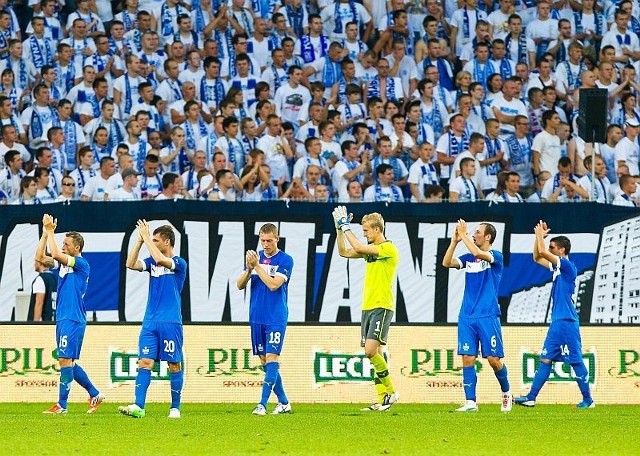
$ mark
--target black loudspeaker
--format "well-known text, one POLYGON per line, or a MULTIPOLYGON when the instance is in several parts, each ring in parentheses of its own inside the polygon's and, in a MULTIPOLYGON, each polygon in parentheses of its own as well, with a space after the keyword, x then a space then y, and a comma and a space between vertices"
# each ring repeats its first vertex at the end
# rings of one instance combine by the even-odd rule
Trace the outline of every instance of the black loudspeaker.
POLYGON ((579 135, 585 142, 590 143, 595 142, 602 143, 606 142, 607 115, 608 111, 608 89, 588 88, 586 89, 579 89, 579 113, 577 122, 579 135))

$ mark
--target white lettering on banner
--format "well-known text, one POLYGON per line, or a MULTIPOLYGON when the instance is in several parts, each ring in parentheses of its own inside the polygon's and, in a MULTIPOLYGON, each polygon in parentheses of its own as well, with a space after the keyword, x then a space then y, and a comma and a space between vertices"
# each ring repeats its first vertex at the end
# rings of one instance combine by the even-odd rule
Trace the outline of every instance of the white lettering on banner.
POLYGON ((309 284, 307 283, 308 271, 309 265, 315 265, 315 256, 316 246, 314 242, 313 246, 313 250, 310 250, 310 241, 315 239, 316 225, 312 223, 286 222, 281 222, 279 228, 279 235, 285 239, 286 243, 283 247, 287 254, 293 258, 294 265, 288 289, 289 321, 296 322, 304 322, 306 319, 306 308, 308 285, 313 289, 313 281, 309 284))
POLYGON ((39 230, 37 224, 17 224, 10 232, 5 234, 6 249, 0 277, 0 321, 10 321, 16 301, 16 295, 18 290, 30 291, 30 286, 36 274, 33 265, 34 254, 39 240, 39 230))
POLYGON ((399 251, 400 261, 398 267, 398 280, 399 290, 402 294, 406 305, 407 316, 409 321, 434 322, 435 280, 437 257, 437 248, 439 239, 444 237, 446 230, 446 224, 440 223, 431 224, 420 223, 418 227, 418 239, 422 239, 422 264, 417 263, 416 254, 412 251, 406 223, 387 223, 385 229, 386 237, 395 243, 399 251))
POLYGON ((220 243, 217 248, 216 259, 211 276, 209 276, 209 266, 213 248, 209 244, 209 235, 212 225, 207 222, 199 222, 185 221, 185 232, 189 239, 188 256, 188 270, 191 304, 191 320, 196 321, 221 321, 224 310, 227 294, 230 296, 231 321, 248 321, 249 290, 245 299, 245 292, 237 289, 235 282, 244 266, 245 251, 244 222, 219 222, 217 235, 221 237, 220 243))
MULTIPOLYGON (((249 221, 200 221, 186 220, 177 224, 175 253, 184 257, 188 264, 188 309, 193 322, 221 321, 228 301, 230 321, 247 322, 250 292, 237 290, 235 282, 244 265, 246 247, 260 249, 257 233, 264 222, 249 221), (181 235, 188 235, 188 245, 184 252, 181 248, 181 235), (247 242, 247 235, 256 236, 247 242)), ((281 246, 294 260, 293 274, 288 285, 290 322, 302 322, 316 318, 321 322, 335 322, 341 311, 348 310, 352 322, 360 321, 363 285, 366 263, 361 260, 346 260, 339 256, 334 233, 321 232, 322 223, 310 221, 276 221, 282 241, 281 246)), ((444 271, 439 266, 438 249, 443 250, 455 228, 455 223, 423 223, 408 221, 387 223, 386 235, 399 249, 398 280, 394 285, 409 322, 435 322, 436 272, 447 275, 437 279, 447 283, 446 297, 441 295, 439 306, 446 306, 446 322, 456 323, 464 289, 465 273, 454 269, 444 271)), ((135 230, 130 233, 119 231, 82 233, 85 238, 85 252, 109 253, 113 262, 117 256, 121 274, 117 285, 104 265, 92 264, 91 282, 103 283, 107 280, 123 294, 124 318, 128 321, 141 321, 144 315, 148 293, 149 274, 126 270, 124 266, 126 252, 131 251, 138 235, 135 230)), ((13 226, 0 238, 3 256, 0 260, 0 321, 11 321, 18 289, 28 291, 35 274, 32 263, 39 236, 39 225, 26 223, 13 226)), ((536 299, 538 291, 546 296, 551 280, 543 284, 530 284, 519 275, 517 289, 508 287, 510 312, 514 314, 509 321, 526 322, 536 321, 536 313, 525 306, 528 299, 536 299)), ((578 293, 584 309, 591 304, 593 294, 586 288, 594 274, 598 280, 607 273, 606 255, 591 269, 586 269, 581 284, 588 293, 578 293)), ((514 239, 523 238, 523 234, 511 234, 508 243, 504 223, 495 223, 498 235, 493 248, 502 251, 505 244, 509 246, 511 257, 524 254, 522 243, 514 249, 514 239)), ((569 233, 573 239, 588 236, 594 240, 590 253, 597 257, 599 234, 569 233)), ((356 236, 362 240, 362 227, 354 223, 352 228, 356 236)), ((460 242, 454 257, 466 253, 467 249, 460 242)), ((110 319, 118 319, 118 310, 107 310, 110 319)), ((523 266, 519 265, 506 274, 520 274, 523 266)), ((152 230, 167 220, 150 221, 152 230)), ((147 248, 142 247, 140 258, 148 256, 147 248)), ((469 224, 469 233, 473 232, 478 223, 469 224)), ((59 244, 64 236, 62 231, 56 235, 59 244)))

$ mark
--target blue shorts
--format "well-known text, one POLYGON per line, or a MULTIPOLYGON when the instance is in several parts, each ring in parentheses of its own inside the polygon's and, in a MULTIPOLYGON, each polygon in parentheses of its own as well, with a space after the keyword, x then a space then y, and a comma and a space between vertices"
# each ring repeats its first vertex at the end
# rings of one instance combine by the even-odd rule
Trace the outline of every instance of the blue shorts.
POLYGON ((148 322, 143 324, 139 338, 139 347, 138 354, 140 359, 144 358, 156 361, 166 361, 172 363, 177 363, 182 361, 183 343, 183 328, 181 324, 177 323, 166 323, 148 322))
POLYGON ((251 323, 251 338, 254 355, 265 355, 270 353, 280 355, 284 341, 284 338, 286 330, 286 324, 267 325, 261 324, 257 324, 251 323))
POLYGON ((79 359, 86 327, 86 323, 78 322, 70 320, 62 320, 56 322, 56 339, 58 358, 63 358, 75 360, 79 359))
POLYGON ((578 322, 569 320, 559 320, 551 323, 539 358, 554 361, 561 361, 570 364, 582 363, 583 359, 582 354, 581 339, 578 322))
POLYGON ((488 356, 504 358, 504 348, 499 317, 495 317, 467 318, 461 318, 458 323, 458 355, 478 356, 479 348, 481 347, 482 358, 487 358, 488 356))

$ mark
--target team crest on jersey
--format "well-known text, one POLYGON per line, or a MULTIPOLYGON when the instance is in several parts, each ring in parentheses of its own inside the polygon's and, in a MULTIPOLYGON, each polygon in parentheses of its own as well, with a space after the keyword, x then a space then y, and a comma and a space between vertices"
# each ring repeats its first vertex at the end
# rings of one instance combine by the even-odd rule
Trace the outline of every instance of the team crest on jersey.
POLYGON ((160 276, 173 273, 171 270, 163 266, 159 265, 151 265, 151 269, 150 274, 153 277, 160 277, 160 276))
POLYGON ((485 260, 480 259, 476 259, 476 260, 472 262, 468 261, 466 263, 466 272, 473 273, 478 273, 491 268, 491 267, 490 263, 485 260))
POLYGON ((264 263, 260 265, 267 273, 271 277, 275 276, 278 271, 279 266, 278 265, 264 264, 264 263))
POLYGON ((149 354, 150 350, 146 345, 144 348, 143 346, 142 353, 145 355, 149 354))
POLYGON ((74 272, 74 268, 67 265, 60 264, 59 273, 59 277, 62 278, 66 276, 66 275, 74 272))

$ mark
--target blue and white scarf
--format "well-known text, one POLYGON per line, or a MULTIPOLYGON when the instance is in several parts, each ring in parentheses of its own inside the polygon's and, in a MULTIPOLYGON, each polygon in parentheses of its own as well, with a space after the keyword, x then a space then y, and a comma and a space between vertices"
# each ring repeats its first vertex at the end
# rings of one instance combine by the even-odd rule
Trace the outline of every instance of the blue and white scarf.
POLYGON ((304 34, 303 28, 303 24, 304 12, 303 5, 297 8, 293 8, 290 4, 286 4, 285 7, 286 12, 289 23, 295 34, 300 37, 304 34))
MULTIPOLYGON (((173 17, 171 11, 171 7, 168 6, 166 2, 163 2, 161 8, 161 26, 162 36, 165 38, 172 36, 175 31, 173 17)), ((178 2, 173 8, 175 9, 176 17, 180 16, 180 14, 188 14, 188 11, 181 6, 178 2)))
POLYGON ((44 37, 42 39, 44 46, 44 52, 42 48, 41 48, 35 35, 32 35, 29 39, 29 44, 33 61, 34 66, 39 70, 45 65, 50 65, 52 62, 54 56, 50 42, 48 38, 44 37))
MULTIPOLYGON (((527 44, 527 40, 526 36, 523 31, 518 38, 517 63, 522 63, 529 64, 528 57, 527 44)), ((507 55, 511 57, 511 47, 512 37, 509 33, 505 38, 505 46, 507 51, 507 55)))
MULTIPOLYGON (((340 6, 342 3, 338 0, 334 5, 334 19, 335 27, 333 31, 334 34, 343 34, 343 16, 346 20, 349 14, 342 15, 340 10, 340 6)), ((360 23, 360 19, 355 2, 354 0, 349 0, 348 5, 350 12, 351 19, 346 22, 351 22, 351 21, 360 23)))
POLYGON ((72 169, 76 167, 77 141, 76 129, 76 125, 74 121, 68 118, 62 125, 65 137, 64 149, 66 156, 68 166, 72 169))
POLYGON ((99 126, 102 126, 108 129, 108 146, 110 150, 113 150, 116 146, 122 142, 123 136, 121 131, 115 119, 112 119, 108 127, 101 122, 100 122, 99 126))
POLYGON ((586 69, 585 65, 581 60, 578 66, 578 70, 575 76, 571 69, 571 65, 569 61, 564 61, 563 63, 565 66, 567 77, 567 81, 568 89, 573 90, 577 89, 581 86, 580 78, 582 74, 586 69))
POLYGON ((438 185, 439 183, 436 169, 433 163, 429 162, 427 165, 423 164, 421 165, 421 169, 423 185, 423 189, 422 194, 424 195, 426 188, 430 185, 438 185))
POLYGON ((465 201, 474 202, 479 200, 479 195, 476 187, 471 179, 467 179, 463 176, 461 176, 463 182, 465 186, 465 201), (472 188, 473 190, 473 195, 472 192, 472 188))
MULTIPOLYGON (((184 123, 185 129, 187 149, 194 150, 197 147, 195 134, 192 123, 187 119, 184 123)), ((205 137, 209 133, 206 124, 199 116, 198 121, 198 127, 199 133, 201 138, 205 137)))
POLYGON ((379 165, 388 162, 389 165, 392 166, 394 173, 394 180, 399 181, 402 177, 402 168, 400 164, 401 162, 400 160, 393 156, 386 160, 379 156, 377 156, 372 163, 372 168, 374 171, 375 176, 374 177, 376 182, 378 182, 378 177, 375 171, 379 165))
POLYGON ((439 109, 437 101, 434 99, 432 99, 432 108, 429 114, 422 110, 422 114, 421 123, 425 123, 431 125, 435 133, 436 132, 441 132, 443 128, 443 116, 439 109))
MULTIPOLYGON (((576 11, 573 13, 575 28, 574 32, 577 36, 584 33, 584 28, 582 23, 583 15, 583 11, 576 11)), ((602 31, 603 17, 602 13, 597 12, 593 12, 594 17, 595 33, 596 36, 602 36, 602 31)))
POLYGON ((223 33, 217 28, 215 28, 213 38, 217 42, 219 51, 219 58, 222 59, 230 57, 234 53, 234 49, 232 43, 232 39, 233 35, 230 26, 228 26, 223 33))
POLYGON ((477 58, 474 58, 473 63, 473 73, 474 81, 480 82, 486 90, 487 88, 487 80, 490 75, 494 73, 494 69, 489 60, 488 60, 483 64, 480 63, 477 58), (480 66, 483 65, 483 68, 480 66))
POLYGON ((379 183, 375 185, 375 202, 399 202, 403 201, 401 193, 397 187, 392 184, 389 188, 391 191, 391 195, 383 195, 381 186, 379 183))
POLYGON ((301 56, 305 64, 311 63, 319 58, 327 55, 328 47, 329 44, 326 36, 320 34, 320 55, 316 56, 314 48, 311 39, 310 35, 306 34, 301 36, 300 39, 301 56))
POLYGON ((56 110, 50 106, 44 108, 49 110, 49 114, 43 114, 39 112, 36 105, 32 106, 31 121, 30 125, 32 134, 31 137, 34 140, 40 139, 44 132, 43 128, 45 124, 51 123, 54 125, 59 124, 58 114, 56 110))
MULTIPOLYGON (((487 151, 487 158, 494 158, 500 151, 500 143, 498 138, 492 140, 489 136, 485 135, 485 144, 487 151)), ((495 176, 500 172, 501 167, 499 162, 494 162, 485 166, 485 170, 487 175, 491 176, 495 176)))

